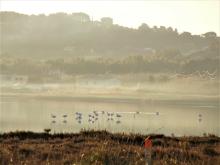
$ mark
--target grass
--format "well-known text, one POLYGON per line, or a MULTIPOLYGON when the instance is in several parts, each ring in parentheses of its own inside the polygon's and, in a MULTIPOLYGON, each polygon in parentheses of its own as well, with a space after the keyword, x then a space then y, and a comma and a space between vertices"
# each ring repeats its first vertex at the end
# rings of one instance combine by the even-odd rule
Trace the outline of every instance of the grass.
MULTIPOLYGON (((133 134, 127 134, 121 133, 113 134, 106 131, 95 131, 91 130, 89 131, 81 131, 80 133, 72 134, 50 134, 46 132, 44 133, 22 132, 13 132, 0 134, 0 164, 65 164, 86 165, 90 164, 99 165, 105 164, 106 165, 145 165, 143 142, 146 136, 147 135, 133 134)), ((220 138, 216 136, 212 135, 201 137, 170 137, 162 135, 151 135, 153 140, 152 155, 153 165, 175 165, 173 164, 181 165, 215 165, 220 164, 220 138)))

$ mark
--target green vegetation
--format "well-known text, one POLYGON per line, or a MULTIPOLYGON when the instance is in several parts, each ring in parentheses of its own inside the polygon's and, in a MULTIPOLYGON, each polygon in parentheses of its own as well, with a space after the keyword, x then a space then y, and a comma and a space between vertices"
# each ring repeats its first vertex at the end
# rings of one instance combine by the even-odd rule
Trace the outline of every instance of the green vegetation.
MULTIPOLYGON (((217 48, 219 53, 219 38, 214 31, 199 35, 193 35, 188 32, 178 33, 177 29, 162 26, 158 27, 150 27, 144 23, 137 29, 128 28, 114 24, 114 22, 111 18, 105 17, 98 21, 93 21, 86 13, 74 13, 70 14, 62 13, 55 13, 47 16, 43 14, 37 15, 26 15, 13 12, 0 12, 1 34, 3 39, 1 44, 2 48, 2 55, 9 56, 20 57, 39 58, 43 59, 48 58, 53 58, 81 56, 105 56, 118 57, 134 55, 147 55, 165 51, 170 55, 188 55, 192 53, 197 53, 204 50, 209 47, 217 48)), ((206 56, 216 56, 216 53, 210 52, 206 56)))
POLYGON ((130 56, 122 59, 104 58, 87 59, 83 58, 59 59, 40 61, 41 60, 22 59, 4 57, 0 58, 1 69, 0 72, 2 74, 9 74, 28 75, 30 79, 38 78, 51 76, 51 77, 60 75, 61 74, 71 75, 80 74, 107 74, 105 73, 114 74, 126 74, 149 73, 166 73, 164 74, 171 73, 173 74, 178 73, 190 74, 197 71, 203 72, 207 71, 210 73, 216 72, 215 74, 219 74, 219 59, 205 59, 195 60, 181 59, 177 60, 171 59, 163 59, 159 56, 150 58, 145 56, 130 56))
POLYGON ((114 74, 159 73, 185 73, 190 74, 196 71, 207 71, 212 74, 216 70, 219 74, 219 45, 220 39, 215 32, 210 32, 200 35, 193 35, 188 32, 178 33, 177 29, 167 28, 163 26, 159 27, 150 27, 146 24, 142 24, 138 29, 134 29, 120 26, 115 24, 111 18, 105 17, 98 21, 93 21, 86 13, 74 13, 70 14, 62 13, 55 13, 47 16, 42 14, 38 15, 26 15, 13 12, 0 12, 1 33, 2 37, 0 60, 0 74, 7 74, 28 75, 30 80, 34 82, 40 82, 45 77, 53 77, 54 75, 63 74, 71 75, 78 74, 104 74, 109 73, 114 74))

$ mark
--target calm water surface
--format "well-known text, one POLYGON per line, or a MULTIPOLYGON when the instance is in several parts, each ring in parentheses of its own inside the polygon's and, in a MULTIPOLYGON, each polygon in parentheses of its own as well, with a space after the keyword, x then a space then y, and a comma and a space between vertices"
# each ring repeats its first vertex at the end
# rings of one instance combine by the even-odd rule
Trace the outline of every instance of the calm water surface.
POLYGON ((92 129, 106 129, 113 132, 153 133, 162 133, 167 135, 174 134, 178 136, 187 135, 201 135, 204 133, 210 133, 220 135, 220 125, 219 121, 220 117, 219 102, 218 100, 182 101, 159 101, 149 100, 151 101, 130 102, 116 100, 109 102, 110 101, 92 100, 93 101, 76 99, 49 99, 7 96, 2 96, 0 102, 0 132, 5 132, 19 130, 27 130, 39 132, 42 132, 44 128, 51 128, 53 132, 78 132, 81 128, 92 129), (81 113, 80 117, 75 113, 81 113))

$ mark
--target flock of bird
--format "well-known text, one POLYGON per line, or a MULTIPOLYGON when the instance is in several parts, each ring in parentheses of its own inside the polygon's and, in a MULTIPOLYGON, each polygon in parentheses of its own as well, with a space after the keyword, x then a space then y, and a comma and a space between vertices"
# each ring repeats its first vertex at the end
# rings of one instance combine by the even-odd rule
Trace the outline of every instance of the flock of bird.
MULTIPOLYGON (((109 124, 117 124, 121 124, 121 118, 124 117, 123 114, 132 115, 134 120, 136 119, 136 115, 144 115, 157 116, 164 115, 163 113, 159 112, 141 112, 137 111, 133 112, 113 112, 97 111, 93 111, 85 114, 80 112, 74 112, 76 113, 72 115, 75 116, 75 121, 79 124, 86 124, 88 121, 89 125, 92 124, 97 123, 98 128, 99 130, 99 125, 101 121, 102 123, 103 124, 104 124, 103 122, 109 122, 109 124)), ((51 124, 53 124, 53 125, 59 122, 61 118, 61 123, 66 124, 67 124, 67 118, 71 117, 71 115, 63 114, 64 115, 59 115, 51 114, 51 124)), ((200 112, 197 117, 198 122, 201 123, 203 120, 203 116, 200 112)), ((164 126, 154 130, 154 133, 164 128, 164 126)), ((131 131, 133 131, 133 126, 130 127, 132 127, 131 131)), ((111 125, 107 125, 109 126, 111 125)), ((55 131, 55 128, 54 129, 55 131)))
MULTIPOLYGON (((88 114, 88 123, 93 124, 99 120, 100 114, 102 117, 103 118, 105 114, 107 118, 107 122, 116 120, 116 124, 120 124, 121 122, 120 117, 121 119, 122 115, 118 113, 109 112, 101 111, 94 111, 88 114)), ((75 114, 75 119, 78 124, 81 124, 82 122, 83 117, 83 113, 77 112, 75 114)), ((56 122, 56 120, 58 116, 53 114, 51 114, 52 121, 50 122, 53 124, 57 123, 56 122)), ((67 114, 63 114, 65 115, 62 115, 63 121, 61 121, 65 124, 67 123, 67 119, 68 115, 67 114)))
MULTIPOLYGON (((109 123, 107 124, 121 124, 122 122, 123 114, 133 116, 133 120, 136 120, 136 115, 140 115, 155 116, 163 115, 163 113, 157 112, 141 112, 137 111, 129 112, 115 112, 97 111, 93 111, 85 114, 80 112, 74 112, 76 113, 72 115, 76 117, 75 118, 76 123, 80 124, 84 124, 88 123, 89 125, 92 124, 97 124, 99 130, 99 124, 104 124, 104 122, 109 123)), ((57 122, 57 124, 64 123, 62 124, 67 124, 67 119, 71 117, 70 113, 68 116, 67 114, 59 115, 51 114, 51 124, 55 125, 57 122)), ((107 125, 109 126, 111 125, 107 125)))
POLYGON ((196 72, 190 74, 186 74, 182 73, 183 74, 179 73, 175 73, 174 75, 170 76, 170 79, 181 79, 185 78, 183 79, 190 78, 196 78, 200 80, 215 80, 217 76, 217 70, 216 70, 212 73, 211 74, 208 70, 206 71, 201 71, 203 72, 198 71, 194 71, 196 72))

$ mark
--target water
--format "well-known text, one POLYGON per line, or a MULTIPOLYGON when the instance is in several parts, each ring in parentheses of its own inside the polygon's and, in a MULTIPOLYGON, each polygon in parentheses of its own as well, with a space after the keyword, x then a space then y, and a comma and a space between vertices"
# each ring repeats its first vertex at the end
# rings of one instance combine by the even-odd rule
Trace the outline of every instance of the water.
POLYGON ((210 100, 188 100, 170 101, 148 100, 130 101, 113 99, 113 100, 89 99, 53 98, 43 98, 7 96, 2 96, 0 103, 0 131, 4 132, 20 130, 26 130, 38 132, 42 132, 46 128, 51 128, 53 132, 77 132, 84 128, 87 129, 106 129, 112 132, 118 132, 149 133, 162 133, 166 135, 170 135, 173 134, 177 136, 188 135, 201 135, 204 133, 209 133, 219 135, 220 129, 219 122, 220 116, 218 100, 208 99, 210 100), (75 113, 81 113, 81 117, 75 113), (96 117, 95 113, 99 114, 96 117), (113 114, 112 116, 106 113, 113 114))

